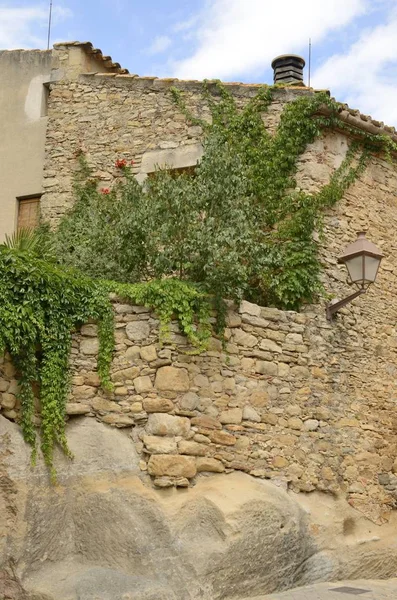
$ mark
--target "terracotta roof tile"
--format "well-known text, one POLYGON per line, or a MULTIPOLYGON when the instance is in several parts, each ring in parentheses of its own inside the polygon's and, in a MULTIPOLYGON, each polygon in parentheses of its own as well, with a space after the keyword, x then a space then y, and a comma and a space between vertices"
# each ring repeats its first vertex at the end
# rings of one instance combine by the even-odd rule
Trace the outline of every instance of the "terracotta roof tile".
POLYGON ((114 70, 118 74, 127 74, 129 73, 128 69, 122 68, 118 62, 113 62, 111 56, 104 55, 100 49, 94 47, 91 42, 82 42, 74 41, 72 42, 63 42, 54 44, 54 47, 57 48, 65 46, 77 46, 82 48, 88 55, 92 55, 97 59, 102 61, 109 70, 114 70))

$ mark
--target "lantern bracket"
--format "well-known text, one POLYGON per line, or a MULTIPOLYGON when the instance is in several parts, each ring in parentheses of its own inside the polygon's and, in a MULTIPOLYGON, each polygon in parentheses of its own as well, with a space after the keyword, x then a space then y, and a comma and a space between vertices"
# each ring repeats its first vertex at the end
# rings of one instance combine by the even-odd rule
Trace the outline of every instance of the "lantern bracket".
POLYGON ((361 287, 357 291, 345 298, 337 302, 328 304, 326 308, 326 314, 328 321, 332 321, 333 316, 342 308, 360 295, 366 293, 367 288, 361 287))

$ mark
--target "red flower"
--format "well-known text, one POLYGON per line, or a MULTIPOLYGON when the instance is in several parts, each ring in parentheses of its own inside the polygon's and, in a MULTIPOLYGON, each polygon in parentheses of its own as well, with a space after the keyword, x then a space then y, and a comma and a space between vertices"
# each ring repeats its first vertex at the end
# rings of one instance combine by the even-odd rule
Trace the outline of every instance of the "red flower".
POLYGON ((108 188, 102 188, 101 191, 102 194, 106 195, 110 194, 110 189, 108 188))
POLYGON ((127 166, 127 162, 126 159, 117 159, 115 163, 115 167, 121 169, 125 168, 127 166))

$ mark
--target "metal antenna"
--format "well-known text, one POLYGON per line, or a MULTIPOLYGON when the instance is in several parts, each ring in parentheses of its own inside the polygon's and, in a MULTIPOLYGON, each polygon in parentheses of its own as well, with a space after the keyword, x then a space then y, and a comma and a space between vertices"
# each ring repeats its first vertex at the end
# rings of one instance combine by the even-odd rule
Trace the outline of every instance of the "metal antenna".
POLYGON ((53 0, 50 0, 49 14, 48 31, 48 37, 47 46, 47 50, 49 50, 50 46, 51 25, 52 21, 52 10, 53 0))
POLYGON ((312 51, 311 44, 311 38, 309 38, 309 55, 308 74, 308 85, 309 89, 311 85, 311 49, 312 51))

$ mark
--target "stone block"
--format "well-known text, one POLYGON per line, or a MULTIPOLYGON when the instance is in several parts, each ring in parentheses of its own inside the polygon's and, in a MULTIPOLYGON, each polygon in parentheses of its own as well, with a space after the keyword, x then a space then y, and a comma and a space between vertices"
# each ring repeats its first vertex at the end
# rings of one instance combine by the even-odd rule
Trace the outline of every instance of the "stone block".
POLYGON ((136 391, 139 394, 150 392, 153 388, 153 385, 151 380, 149 376, 141 376, 135 378, 133 383, 136 391))
POLYGON ((129 380, 131 381, 138 377, 140 370, 138 367, 131 367, 117 371, 112 374, 112 380, 115 382, 123 382, 129 380))
POLYGON ((85 385, 74 387, 72 393, 74 398, 77 399, 82 399, 87 400, 94 397, 98 391, 96 387, 85 385))
POLYGON ((86 404, 78 403, 67 403, 66 406, 66 414, 69 415, 84 415, 91 412, 91 408, 90 405, 86 404))
POLYGON ((13 394, 7 393, 2 393, 0 396, 0 403, 3 408, 8 409, 12 409, 15 407, 16 403, 16 398, 13 394))
POLYGON ((176 454, 178 450, 177 445, 175 438, 167 437, 162 437, 156 436, 146 435, 142 438, 146 449, 150 454, 176 454))
POLYGON ((178 450, 180 454, 183 454, 195 456, 205 456, 207 451, 205 445, 194 441, 181 440, 178 444, 178 450))
POLYGON ((134 342, 137 342, 145 340, 149 337, 150 333, 150 328, 149 324, 145 321, 132 321, 127 324, 126 328, 126 332, 128 339, 134 342))
POLYGON ((261 313, 261 307, 257 305, 244 300, 240 303, 239 312, 241 314, 246 313, 253 316, 260 317, 261 313))
POLYGON ((185 410, 192 411, 196 409, 200 401, 200 398, 197 394, 192 392, 189 392, 185 394, 180 398, 179 399, 179 404, 180 408, 185 410))
POLYGON ((233 446, 236 442, 236 437, 230 434, 223 431, 214 430, 209 433, 210 438, 213 443, 222 445, 233 446))
POLYGON ((166 391, 187 392, 190 386, 189 378, 187 370, 183 368, 178 368, 171 366, 165 366, 158 369, 155 381, 155 387, 160 390, 166 391))
POLYGON ((149 460, 148 465, 148 473, 154 477, 161 477, 165 476, 174 477, 185 477, 189 479, 195 476, 197 472, 195 457, 176 455, 167 455, 152 455, 149 460))
POLYGON ((273 377, 277 376, 278 372, 278 366, 276 363, 268 361, 258 361, 256 362, 255 371, 258 373, 269 376, 273 376, 273 377))
POLYGON ((133 419, 132 418, 127 416, 127 415, 118 414, 112 413, 114 414, 110 414, 103 416, 101 420, 105 423, 109 424, 114 425, 121 428, 124 427, 129 427, 135 424, 133 419))
POLYGON ((93 337, 97 337, 98 332, 98 328, 97 325, 93 324, 85 324, 81 326, 80 332, 82 336, 93 337))
POLYGON ((135 361, 136 359, 140 358, 140 352, 141 348, 138 346, 129 346, 125 352, 125 356, 127 360, 135 361))
POLYGON ((168 436, 179 436, 186 437, 190 430, 190 421, 188 418, 175 416, 164 413, 154 413, 149 415, 148 422, 146 428, 146 432, 151 435, 168 436))
POLYGON ((157 353, 156 348, 153 344, 149 346, 143 346, 140 350, 140 357, 144 360, 148 362, 151 362, 157 359, 157 353))
POLYGON ((201 416, 192 418, 191 420, 191 424, 198 427, 208 429, 222 429, 222 425, 219 422, 219 421, 214 418, 213 418, 209 416, 203 415, 201 416))
POLYGON ((92 407, 95 411, 106 412, 114 412, 118 413, 122 412, 122 407, 117 403, 113 401, 104 398, 96 397, 92 402, 92 407))
POLYGON ((234 409, 227 410, 220 413, 219 419, 220 423, 225 424, 240 424, 242 421, 243 417, 243 413, 242 409, 238 408, 232 408, 234 409))
POLYGON ((256 422, 260 422, 261 418, 257 411, 252 407, 250 406, 245 406, 243 410, 243 414, 242 416, 243 420, 251 421, 256 422))
POLYGON ((288 344, 296 345, 297 344, 303 344, 303 339, 301 334, 291 333, 290 333, 286 335, 285 342, 288 344))
POLYGON ((171 400, 164 398, 147 398, 143 400, 143 409, 148 413, 168 413, 174 409, 174 404, 171 400))
POLYGON ((287 467, 288 465, 289 464, 287 459, 281 456, 275 456, 272 461, 273 466, 278 469, 287 467))
POLYGON ((275 341, 268 339, 262 339, 259 346, 261 350, 278 353, 282 354, 282 349, 275 341))
POLYGON ((233 331, 233 340, 236 344, 250 348, 252 348, 257 345, 258 341, 256 337, 253 335, 244 331, 243 329, 239 328, 235 328, 233 331))
POLYGON ((223 463, 215 458, 204 457, 202 458, 198 458, 196 463, 198 472, 208 472, 221 473, 225 471, 225 467, 223 463))
POLYGON ((8 390, 10 383, 11 382, 1 379, 0 380, 0 392, 6 392, 8 390))
POLYGON ((98 354, 99 346, 99 340, 96 338, 92 337, 92 338, 83 339, 80 344, 80 351, 83 355, 94 356, 98 354))
POLYGON ((250 404, 255 407, 260 408, 264 407, 268 405, 270 401, 270 397, 268 392, 263 390, 255 390, 251 395, 249 399, 250 404))

